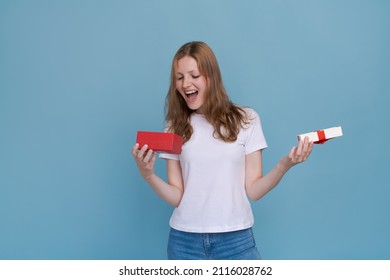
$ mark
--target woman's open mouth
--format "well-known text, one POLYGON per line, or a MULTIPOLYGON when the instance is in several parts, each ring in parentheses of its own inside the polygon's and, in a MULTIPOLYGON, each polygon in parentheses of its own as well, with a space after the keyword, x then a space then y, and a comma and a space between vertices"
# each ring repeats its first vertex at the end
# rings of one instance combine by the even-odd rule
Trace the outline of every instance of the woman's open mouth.
POLYGON ((186 97, 189 103, 192 103, 196 101, 198 95, 198 91, 194 90, 186 92, 185 93, 186 97))

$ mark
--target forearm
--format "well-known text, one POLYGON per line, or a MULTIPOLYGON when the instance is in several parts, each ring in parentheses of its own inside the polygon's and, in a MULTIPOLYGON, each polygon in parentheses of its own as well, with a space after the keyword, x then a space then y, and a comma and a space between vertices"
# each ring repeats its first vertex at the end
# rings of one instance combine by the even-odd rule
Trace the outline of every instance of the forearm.
POLYGON ((256 179, 251 185, 245 187, 248 189, 246 190, 249 197, 253 200, 258 200, 269 192, 275 187, 276 187, 286 173, 290 167, 284 163, 286 159, 282 159, 282 160, 278 162, 276 166, 270 171, 266 175, 256 179))
POLYGON ((177 187, 166 182, 154 173, 149 176, 145 177, 145 179, 155 192, 164 200, 173 206, 176 207, 178 206, 181 200, 183 193, 181 189, 177 187))
POLYGON ((261 198, 274 188, 280 181, 289 169, 297 164, 304 162, 309 156, 313 148, 313 142, 309 142, 308 136, 303 141, 299 141, 298 147, 293 147, 288 155, 282 158, 274 168, 266 175, 262 177, 261 160, 261 152, 253 153, 246 156, 246 191, 249 197, 253 200, 257 200, 261 198))

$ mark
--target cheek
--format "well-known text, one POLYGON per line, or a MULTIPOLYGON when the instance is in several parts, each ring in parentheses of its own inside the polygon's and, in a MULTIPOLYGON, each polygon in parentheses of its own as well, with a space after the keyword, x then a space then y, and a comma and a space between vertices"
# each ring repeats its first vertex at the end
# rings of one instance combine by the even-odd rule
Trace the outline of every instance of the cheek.
POLYGON ((176 84, 175 85, 177 90, 180 91, 181 91, 181 89, 180 82, 176 82, 176 84))
POLYGON ((204 95, 207 95, 208 91, 209 93, 209 88, 206 81, 203 83, 202 83, 201 87, 202 87, 204 95))

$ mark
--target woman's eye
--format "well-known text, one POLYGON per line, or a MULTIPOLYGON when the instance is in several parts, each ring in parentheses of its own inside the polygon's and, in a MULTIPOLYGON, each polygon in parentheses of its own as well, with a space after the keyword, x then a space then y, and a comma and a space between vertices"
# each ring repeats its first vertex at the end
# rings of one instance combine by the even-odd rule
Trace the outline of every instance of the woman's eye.
POLYGON ((182 77, 177 77, 177 80, 182 80, 184 78, 182 77))
POLYGON ((198 76, 191 76, 195 79, 196 79, 200 77, 200 75, 196 75, 198 76))

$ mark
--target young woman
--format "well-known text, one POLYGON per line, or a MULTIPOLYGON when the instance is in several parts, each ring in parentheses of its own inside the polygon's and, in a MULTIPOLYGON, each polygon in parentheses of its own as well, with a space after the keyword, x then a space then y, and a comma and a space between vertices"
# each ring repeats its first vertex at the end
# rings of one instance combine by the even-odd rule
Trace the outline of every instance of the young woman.
POLYGON ((183 137, 184 142, 181 155, 163 154, 159 155, 167 161, 167 183, 154 173, 154 165, 157 155, 146 146, 139 147, 138 143, 134 145, 132 152, 141 174, 159 196, 175 207, 170 223, 171 229, 168 242, 168 259, 261 259, 251 230, 254 220, 248 197, 253 200, 258 200, 272 190, 291 167, 306 160, 312 151, 313 145, 307 138, 299 143, 265 176, 262 172, 262 150, 267 147, 259 116, 253 109, 240 106, 231 102, 224 88, 220 71, 215 55, 204 42, 189 42, 181 47, 175 55, 172 63, 170 87, 166 100, 166 131, 173 132, 183 137))

